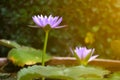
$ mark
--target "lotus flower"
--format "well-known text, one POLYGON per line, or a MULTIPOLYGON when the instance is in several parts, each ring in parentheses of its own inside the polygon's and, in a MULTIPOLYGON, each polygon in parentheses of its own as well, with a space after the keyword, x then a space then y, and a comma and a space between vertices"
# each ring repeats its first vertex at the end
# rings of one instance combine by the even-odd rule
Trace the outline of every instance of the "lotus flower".
POLYGON ((32 18, 33 20, 39 27, 44 28, 49 25, 50 28, 61 28, 66 26, 59 26, 59 25, 62 21, 62 17, 57 17, 59 16, 53 17, 51 14, 49 17, 41 15, 39 16, 38 14, 37 16, 33 16, 32 18))
POLYGON ((73 51, 71 52, 74 53, 74 54, 76 57, 80 62, 80 64, 85 65, 87 65, 87 63, 93 60, 97 57, 99 56, 97 55, 92 56, 94 52, 94 49, 88 49, 85 47, 75 47, 77 48, 73 51))

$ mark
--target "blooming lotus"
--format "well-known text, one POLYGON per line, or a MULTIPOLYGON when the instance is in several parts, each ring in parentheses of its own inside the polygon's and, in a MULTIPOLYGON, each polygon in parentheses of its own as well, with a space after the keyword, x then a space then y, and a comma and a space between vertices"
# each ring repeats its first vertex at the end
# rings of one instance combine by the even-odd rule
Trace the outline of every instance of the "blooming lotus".
POLYGON ((99 56, 97 55, 92 56, 94 52, 94 49, 88 49, 85 47, 76 47, 76 49, 74 50, 72 50, 73 55, 74 54, 78 61, 80 61, 80 64, 85 65, 89 64, 87 63, 93 60, 97 57, 99 56))
MULTIPOLYGON (((47 17, 45 14, 45 16, 41 15, 36 15, 38 16, 33 16, 32 18, 35 23, 36 23, 38 29, 39 27, 44 29, 45 33, 45 37, 43 50, 42 59, 42 66, 46 65, 45 64, 45 62, 44 58, 46 54, 47 43, 48 41, 48 36, 50 29, 55 28, 61 28, 66 26, 59 26, 59 25, 62 21, 62 17, 57 16, 55 17, 54 17, 51 15, 47 17)), ((44 80, 44 79, 45 78, 41 79, 44 80)), ((33 27, 32 25, 31 27, 33 27)), ((35 25, 34 27, 36 27, 35 25)))
POLYGON ((59 26, 59 25, 62 21, 62 17, 57 17, 59 16, 53 17, 51 14, 49 17, 41 15, 36 15, 38 16, 33 16, 32 18, 34 22, 38 25, 38 27, 44 28, 48 26, 51 28, 61 28, 66 26, 59 26))

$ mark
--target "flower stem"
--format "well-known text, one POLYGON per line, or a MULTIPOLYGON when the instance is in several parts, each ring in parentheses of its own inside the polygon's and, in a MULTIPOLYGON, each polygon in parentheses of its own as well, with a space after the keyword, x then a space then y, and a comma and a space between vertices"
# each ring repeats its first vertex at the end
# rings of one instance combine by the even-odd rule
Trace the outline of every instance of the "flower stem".
POLYGON ((45 63, 44 59, 46 55, 46 51, 48 38, 49 30, 46 30, 45 32, 45 36, 44 45, 42 57, 42 66, 46 65, 45 64, 45 63))
MULTIPOLYGON (((42 57, 42 66, 45 66, 45 60, 44 60, 46 55, 46 51, 48 38, 49 30, 48 30, 46 31, 45 32, 45 36, 44 45, 42 57)), ((45 80, 44 76, 43 78, 42 76, 42 80, 45 80)))

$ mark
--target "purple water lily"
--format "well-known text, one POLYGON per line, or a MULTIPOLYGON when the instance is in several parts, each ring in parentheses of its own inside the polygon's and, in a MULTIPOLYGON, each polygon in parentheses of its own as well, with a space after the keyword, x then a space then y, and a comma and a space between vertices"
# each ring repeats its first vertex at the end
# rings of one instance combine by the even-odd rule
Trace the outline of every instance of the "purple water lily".
POLYGON ((77 59, 79 59, 80 63, 84 65, 85 65, 89 62, 93 60, 97 57, 99 56, 97 55, 92 56, 94 52, 94 49, 88 49, 85 47, 75 47, 77 48, 73 51, 71 52, 75 54, 73 55, 76 55, 77 59))
POLYGON ((52 28, 61 28, 66 26, 59 26, 59 25, 62 21, 62 17, 57 17, 59 16, 53 17, 51 14, 49 17, 41 15, 36 15, 38 16, 33 16, 32 18, 33 20, 38 26, 43 28, 47 26, 48 25, 52 28))
MULTIPOLYGON (((41 15, 36 15, 38 16, 33 16, 32 18, 34 22, 35 22, 37 26, 31 26, 29 27, 43 28, 45 32, 44 46, 43 48, 42 61, 42 66, 46 65, 45 64, 45 58, 47 45, 49 32, 52 28, 61 28, 66 26, 59 26, 59 25, 62 21, 62 17, 57 16, 55 17, 54 17, 51 15, 47 17, 45 14, 45 16, 41 15)), ((43 79, 42 78, 42 80, 43 80, 43 79)))

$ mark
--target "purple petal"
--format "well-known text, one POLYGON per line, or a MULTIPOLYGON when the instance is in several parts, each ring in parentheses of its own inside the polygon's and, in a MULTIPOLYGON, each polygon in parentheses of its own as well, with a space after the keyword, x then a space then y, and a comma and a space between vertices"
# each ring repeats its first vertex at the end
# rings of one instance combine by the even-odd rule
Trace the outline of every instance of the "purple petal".
POLYGON ((79 51, 81 55, 81 59, 84 59, 83 54, 84 56, 84 52, 86 48, 82 47, 79 47, 79 51))
POLYGON ((96 56, 91 56, 89 60, 87 61, 89 62, 93 60, 100 55, 94 55, 96 56))
POLYGON ((84 49, 83 56, 81 57, 86 58, 87 55, 91 53, 91 49, 88 49, 88 51, 85 47, 84 49))
POLYGON ((51 16, 50 15, 48 19, 48 23, 50 26, 54 18, 51 16))
POLYGON ((37 17, 40 19, 42 17, 38 15, 37 17))
POLYGON ((43 19, 43 24, 45 27, 48 23, 47 16, 44 16, 43 19))
POLYGON ((51 14, 48 18, 48 22, 50 22, 53 18, 51 14))
POLYGON ((35 15, 33 18, 32 16, 33 21, 39 26, 43 26, 39 20, 35 15))
POLYGON ((53 26, 57 21, 59 17, 55 17, 50 21, 50 25, 53 26))
POLYGON ((38 17, 40 24, 41 22, 41 27, 44 27, 43 22, 41 19, 42 14, 40 17, 38 14, 37 19, 38 17))
POLYGON ((80 59, 82 59, 82 52, 83 52, 80 47, 76 47, 75 52, 80 59))
POLYGON ((41 20, 44 20, 44 18, 42 14, 40 17, 41 20))
POLYGON ((71 47, 70 50, 74 56, 74 52, 71 47))
POLYGON ((54 17, 51 15, 48 17, 45 15, 46 16, 41 15, 37 15, 37 16, 32 17, 34 22, 39 26, 42 27, 44 27, 49 24, 51 28, 61 28, 66 26, 59 26, 60 22, 61 24, 62 18, 63 17, 59 18, 58 16, 54 17))
POLYGON ((42 14, 40 17, 38 14, 38 16, 37 19, 38 17, 40 24, 41 22, 41 27, 44 27, 43 20, 42 22, 41 17, 42 15, 42 19, 43 18, 42 14))
POLYGON ((55 27, 53 27, 57 29, 58 28, 62 28, 67 26, 65 25, 61 26, 55 27))
POLYGON ((53 28, 57 27, 61 22, 62 21, 62 17, 51 27, 53 28))
POLYGON ((85 53, 84 53, 86 49, 86 47, 79 47, 79 54, 81 57, 81 59, 85 59, 84 58, 85 53))

